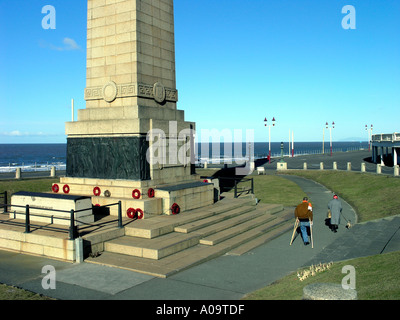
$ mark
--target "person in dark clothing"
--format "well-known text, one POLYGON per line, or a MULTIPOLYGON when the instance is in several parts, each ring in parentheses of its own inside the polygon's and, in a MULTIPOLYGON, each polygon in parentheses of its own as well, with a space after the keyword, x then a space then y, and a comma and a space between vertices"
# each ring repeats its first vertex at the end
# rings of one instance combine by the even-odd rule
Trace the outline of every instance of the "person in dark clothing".
POLYGON ((330 227, 333 232, 336 233, 338 229, 338 225, 340 224, 340 218, 342 210, 342 205, 340 200, 339 200, 337 195, 335 194, 333 197, 333 199, 329 201, 328 206, 329 211, 331 216, 330 227))

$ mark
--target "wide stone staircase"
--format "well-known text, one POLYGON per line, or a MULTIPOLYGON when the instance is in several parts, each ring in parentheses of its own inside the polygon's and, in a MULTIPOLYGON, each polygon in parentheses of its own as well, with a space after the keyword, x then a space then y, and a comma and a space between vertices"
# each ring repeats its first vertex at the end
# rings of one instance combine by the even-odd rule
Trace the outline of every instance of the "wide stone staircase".
POLYGON ((154 216, 147 219, 134 221, 124 226, 124 234, 112 239, 103 236, 104 241, 93 240, 99 238, 99 234, 92 234, 84 237, 85 243, 98 242, 92 248, 93 253, 95 247, 100 251, 98 255, 93 255, 84 261, 121 268, 164 278, 224 254, 241 255, 293 228, 293 216, 294 208, 285 208, 281 205, 273 204, 261 204, 255 205, 255 200, 251 197, 243 199, 226 198, 213 205, 172 216, 154 216))

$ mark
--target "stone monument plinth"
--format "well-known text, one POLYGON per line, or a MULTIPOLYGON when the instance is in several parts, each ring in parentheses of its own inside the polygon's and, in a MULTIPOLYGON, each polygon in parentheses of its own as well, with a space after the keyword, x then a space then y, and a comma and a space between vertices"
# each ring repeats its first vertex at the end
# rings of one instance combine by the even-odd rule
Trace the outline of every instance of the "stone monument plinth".
MULTIPOLYGON (((60 178, 60 184, 52 189, 60 192, 91 196, 93 204, 106 205, 122 200, 123 212, 141 209, 140 218, 148 214, 172 214, 214 203, 213 185, 201 182, 194 170, 194 122, 185 121, 184 111, 177 109, 178 93, 176 88, 175 65, 174 16, 173 0, 88 0, 86 86, 84 93, 87 108, 78 110, 78 121, 66 122, 67 146, 67 160, 66 177, 60 178)), ((115 206, 110 214, 116 214, 115 206)))

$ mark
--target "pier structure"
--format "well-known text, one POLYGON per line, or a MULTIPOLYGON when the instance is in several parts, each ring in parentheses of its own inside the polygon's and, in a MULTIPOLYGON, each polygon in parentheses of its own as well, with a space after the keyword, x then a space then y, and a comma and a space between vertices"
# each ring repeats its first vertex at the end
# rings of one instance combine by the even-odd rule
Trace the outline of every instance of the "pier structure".
POLYGON ((375 163, 379 163, 382 165, 391 165, 395 166, 399 164, 400 146, 400 133, 393 133, 389 134, 378 134, 372 135, 372 161, 375 163))

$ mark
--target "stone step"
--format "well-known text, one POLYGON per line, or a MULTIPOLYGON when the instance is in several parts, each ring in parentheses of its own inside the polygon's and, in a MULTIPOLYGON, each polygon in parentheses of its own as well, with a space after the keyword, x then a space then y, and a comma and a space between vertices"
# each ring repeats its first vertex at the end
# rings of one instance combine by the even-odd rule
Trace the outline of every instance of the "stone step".
POLYGON ((223 231, 227 229, 234 228, 244 223, 248 223, 248 222, 261 216, 264 216, 266 219, 271 218, 276 218, 269 213, 262 210, 251 210, 253 211, 244 212, 243 214, 232 217, 229 219, 218 222, 197 230, 193 233, 200 234, 202 238, 211 236, 216 233, 223 231))
POLYGON ((224 248, 224 253, 228 252, 240 246, 261 236, 265 235, 278 226, 282 223, 286 221, 285 218, 279 217, 275 219, 260 225, 256 227, 229 238, 213 246, 214 247, 219 247, 224 248))
POLYGON ((233 201, 221 201, 216 204, 204 207, 204 208, 188 211, 178 215, 172 216, 167 216, 165 215, 152 217, 148 219, 137 221, 125 227, 125 233, 126 235, 150 239, 155 238, 168 233, 173 232, 175 227, 191 223, 195 221, 207 218, 251 203, 250 201, 241 201, 236 199, 233 201))
POLYGON ((232 210, 215 215, 199 220, 194 221, 190 223, 179 226, 174 228, 174 232, 185 233, 189 233, 201 229, 203 229, 211 225, 212 226, 222 221, 229 220, 232 218, 239 216, 239 218, 244 214, 251 211, 255 210, 255 206, 248 206, 246 205, 232 210))
POLYGON ((239 221, 234 224, 233 221, 228 221, 231 222, 228 227, 220 226, 221 230, 217 229, 213 233, 213 230, 207 231, 207 233, 203 235, 203 230, 198 230, 199 234, 202 234, 202 238, 200 241, 201 244, 212 246, 233 237, 264 224, 269 223, 274 224, 277 217, 260 213, 259 215, 253 217, 249 216, 248 219, 239 221))
POLYGON ((229 203, 231 211, 229 212, 223 212, 224 210, 228 210, 229 207, 219 208, 219 210, 215 210, 213 215, 204 215, 200 218, 192 221, 189 223, 180 225, 174 228, 175 232, 189 233, 202 228, 206 228, 207 226, 212 225, 211 226, 221 221, 234 218, 235 216, 239 216, 238 221, 239 221, 243 218, 239 218, 247 213, 252 213, 254 214, 254 210, 257 209, 257 215, 253 215, 255 217, 259 214, 266 213, 270 214, 274 214, 283 210, 283 206, 274 204, 266 204, 254 206, 252 200, 246 201, 242 200, 232 199, 229 203))
POLYGON ((105 251, 140 257, 150 259, 157 260, 188 248, 199 243, 200 236, 196 235, 191 235, 176 233, 169 233, 169 234, 161 236, 155 239, 145 239, 136 237, 124 236, 104 243, 104 249, 105 251))
POLYGON ((120 198, 129 199, 149 199, 148 192, 149 188, 145 188, 130 186, 91 185, 89 184, 77 184, 73 183, 67 184, 57 184, 58 186, 60 194, 66 193, 71 194, 83 195, 93 197, 93 196, 108 197, 120 198))
POLYGON ((241 255, 250 251, 285 233, 288 231, 293 229, 293 224, 291 220, 287 220, 276 226, 269 231, 259 236, 252 240, 245 243, 230 251, 229 251, 228 255, 241 255))
MULTIPOLYGON (((198 244, 159 260, 153 260, 132 256, 110 252, 103 252, 99 257, 85 259, 86 262, 110 266, 150 275, 161 278, 166 278, 182 271, 218 257, 226 253, 233 254, 238 254, 244 247, 247 242, 246 240, 244 245, 242 240, 246 237, 241 236, 235 241, 225 241, 213 246, 198 244)), ((283 224, 267 233, 264 233, 264 242, 259 243, 258 246, 266 242, 274 238, 286 231, 283 224)), ((255 237, 251 242, 253 246, 243 252, 253 249, 256 245, 255 244, 259 237, 255 237)), ((289 229, 293 227, 291 223, 286 223, 289 229)))
MULTIPOLYGON (((212 224, 188 233, 173 232, 175 227, 211 218, 216 218, 230 209, 237 210, 240 204, 246 208, 246 202, 242 200, 230 199, 226 202, 222 202, 217 206, 209 206, 200 210, 193 210, 189 215, 167 216, 159 216, 143 221, 135 221, 132 225, 141 222, 142 231, 147 228, 147 233, 153 233, 152 237, 146 238, 135 237, 126 235, 120 238, 106 242, 104 246, 105 250, 99 257, 86 259, 86 261, 112 266, 165 278, 176 273, 227 253, 235 255, 244 253, 276 237, 292 228, 293 208, 285 209, 280 205, 258 205, 254 207, 248 207, 255 209, 212 224), (165 232, 165 234, 159 234, 155 237, 156 232, 165 232), (150 224, 144 229, 146 223, 150 224)), ((126 226, 125 230, 130 229, 126 226)))

